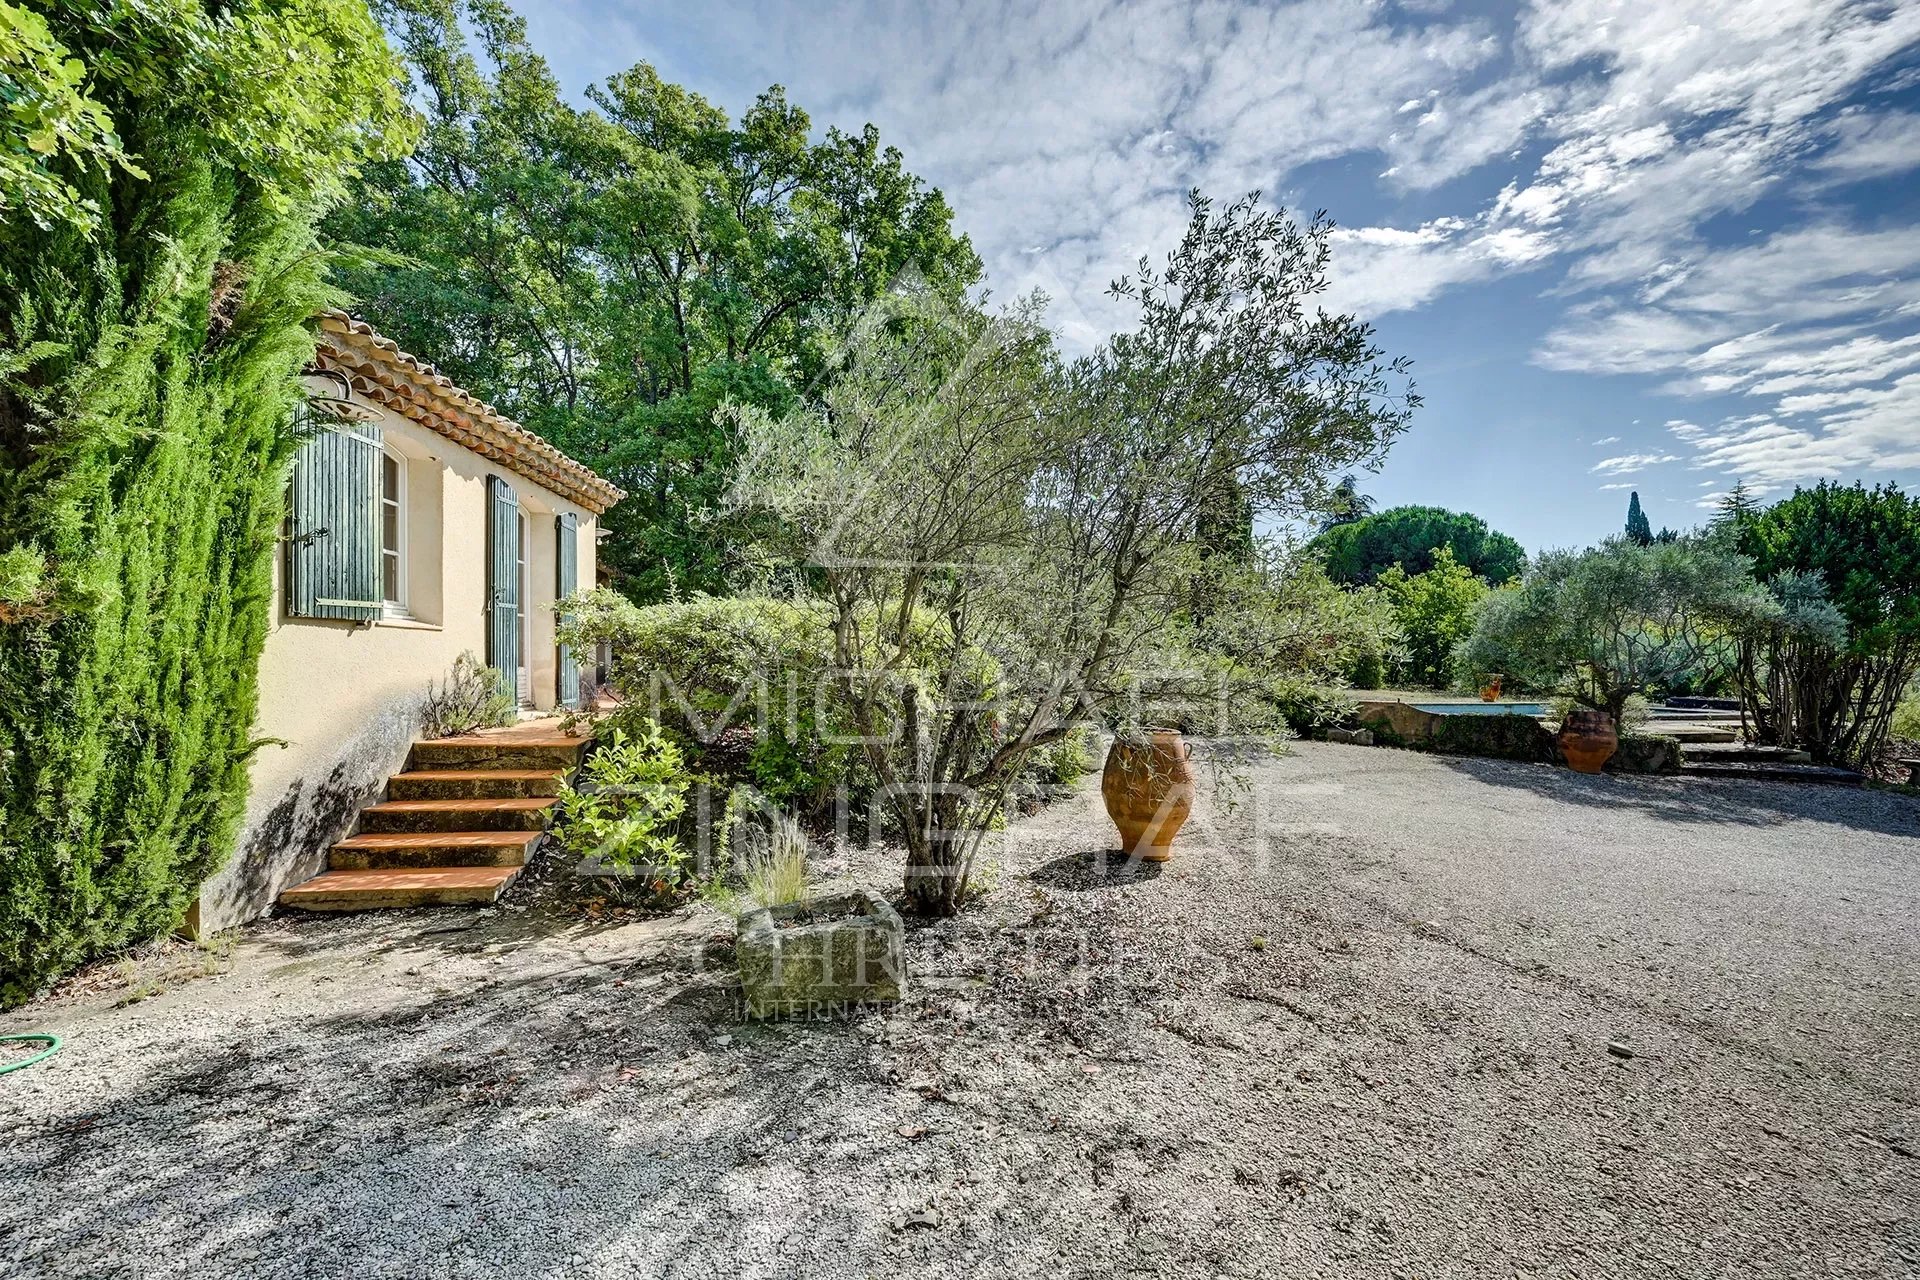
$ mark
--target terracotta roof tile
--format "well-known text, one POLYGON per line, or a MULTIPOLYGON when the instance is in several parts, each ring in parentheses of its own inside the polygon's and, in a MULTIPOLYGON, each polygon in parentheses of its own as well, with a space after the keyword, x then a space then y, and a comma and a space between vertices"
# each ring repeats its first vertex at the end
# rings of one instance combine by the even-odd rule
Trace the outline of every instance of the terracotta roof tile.
POLYGON ((320 314, 316 367, 347 377, 354 391, 567 498, 598 515, 625 496, 616 486, 454 383, 431 364, 407 352, 367 324, 335 309, 320 314))

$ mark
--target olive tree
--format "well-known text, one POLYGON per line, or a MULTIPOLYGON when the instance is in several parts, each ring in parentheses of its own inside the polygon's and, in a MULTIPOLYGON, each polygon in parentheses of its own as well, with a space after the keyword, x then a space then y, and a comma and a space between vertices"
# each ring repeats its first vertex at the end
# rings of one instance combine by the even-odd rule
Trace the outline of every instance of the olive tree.
POLYGON ((1416 406, 1402 362, 1385 360, 1365 323, 1308 307, 1326 281, 1330 224, 1263 210, 1253 195, 1220 209, 1194 194, 1186 234, 1160 270, 1145 261, 1112 292, 1135 307, 1136 325, 1077 361, 1057 357, 1037 299, 992 315, 955 310, 909 290, 855 329, 819 408, 780 420, 747 408, 736 412, 745 455, 732 501, 773 512, 790 539, 783 550, 825 597, 835 619, 836 696, 844 700, 907 847, 906 893, 920 912, 951 915, 966 897, 973 856, 1027 756, 1119 704, 1179 621, 1197 565, 1196 526, 1227 497, 1256 514, 1304 514, 1327 493, 1331 476, 1377 460, 1416 406))
POLYGON ((1538 557, 1516 588, 1492 593, 1486 599, 1473 630, 1455 655, 1455 669, 1470 678, 1500 671, 1526 687, 1551 690, 1619 720, 1629 697, 1666 686, 1704 667, 1730 673, 1736 656, 1735 637, 1775 616, 1778 606, 1753 578, 1750 562, 1715 539, 1687 539, 1641 546, 1622 536, 1585 551, 1552 551, 1538 557))

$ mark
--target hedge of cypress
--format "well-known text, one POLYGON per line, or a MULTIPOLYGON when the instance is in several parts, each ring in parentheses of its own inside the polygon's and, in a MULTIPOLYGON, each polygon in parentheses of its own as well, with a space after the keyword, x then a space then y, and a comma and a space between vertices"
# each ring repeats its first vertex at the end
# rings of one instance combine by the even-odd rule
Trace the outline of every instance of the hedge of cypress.
MULTIPOLYGON (((309 320, 329 299, 313 223, 357 161, 401 135, 378 127, 397 110, 391 60, 361 0, 223 4, 161 3, 48 6, 42 29, 49 68, 75 58, 87 68, 89 107, 112 124, 113 159, 33 148, 66 206, 0 208, 0 599, 0 1005, 17 1002, 90 955, 175 928, 201 882, 227 854, 244 800, 261 649, 300 369, 313 352, 309 320)), ((32 66, 0 66, 14 92, 61 88, 56 75, 35 86, 32 66)))

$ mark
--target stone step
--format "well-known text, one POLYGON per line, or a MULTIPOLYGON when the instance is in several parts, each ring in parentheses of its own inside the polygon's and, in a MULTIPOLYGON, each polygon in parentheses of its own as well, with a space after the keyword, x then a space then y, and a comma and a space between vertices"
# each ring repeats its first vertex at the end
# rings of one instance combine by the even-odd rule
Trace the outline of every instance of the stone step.
POLYGON ((519 867, 463 867, 402 869, 331 870, 280 894, 280 904, 312 911, 348 911, 426 906, 463 905, 485 906, 494 903, 519 874, 519 867))
POLYGON ((1858 787, 1864 783, 1864 775, 1845 769, 1807 764, 1728 762, 1694 762, 1690 759, 1681 768, 1681 776, 1694 778, 1799 783, 1858 787))
POLYGON ((395 800, 373 803, 362 811, 360 828, 363 833, 397 833, 522 832, 543 830, 558 800, 548 797, 520 797, 516 798, 395 800))
POLYGON ((1725 764, 1730 763, 1801 765, 1813 763, 1809 753, 1774 746, 1739 743, 1722 744, 1710 743, 1687 743, 1685 749, 1686 761, 1705 764, 1725 764))
POLYGON ((499 799, 523 797, 558 796, 566 774, 565 768, 519 770, 501 769, 448 769, 415 771, 395 775, 389 780, 388 795, 391 800, 499 799))
POLYGON ((520 867, 530 860, 544 833, 538 831, 369 833, 349 837, 333 846, 329 859, 329 868, 338 871, 520 867))
POLYGON ((542 769, 573 770, 579 766, 590 739, 553 734, 536 736, 529 734, 493 737, 478 734, 466 737, 416 741, 410 753, 407 771, 464 770, 492 769, 518 771, 542 769))

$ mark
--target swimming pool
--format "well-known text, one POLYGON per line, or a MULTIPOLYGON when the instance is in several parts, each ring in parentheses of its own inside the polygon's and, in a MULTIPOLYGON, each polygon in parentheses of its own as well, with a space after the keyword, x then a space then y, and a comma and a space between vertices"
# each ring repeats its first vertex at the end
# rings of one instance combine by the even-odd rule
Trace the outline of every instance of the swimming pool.
POLYGON ((1540 717, 1548 714, 1544 704, 1532 703, 1482 703, 1411 703, 1416 709, 1439 715, 1493 715, 1508 714, 1540 717))

